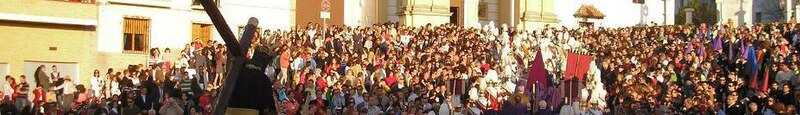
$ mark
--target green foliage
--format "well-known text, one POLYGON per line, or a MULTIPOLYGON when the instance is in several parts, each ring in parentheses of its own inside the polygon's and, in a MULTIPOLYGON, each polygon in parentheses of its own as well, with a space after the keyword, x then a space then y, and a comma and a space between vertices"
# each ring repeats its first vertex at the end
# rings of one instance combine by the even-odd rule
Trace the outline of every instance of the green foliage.
POLYGON ((692 18, 693 25, 698 25, 702 23, 711 24, 716 24, 718 20, 718 13, 715 8, 716 6, 709 4, 702 3, 698 0, 691 0, 687 5, 680 9, 680 11, 676 14, 675 19, 675 23, 678 25, 683 24, 686 20, 686 12, 682 9, 693 8, 694 10, 692 18))

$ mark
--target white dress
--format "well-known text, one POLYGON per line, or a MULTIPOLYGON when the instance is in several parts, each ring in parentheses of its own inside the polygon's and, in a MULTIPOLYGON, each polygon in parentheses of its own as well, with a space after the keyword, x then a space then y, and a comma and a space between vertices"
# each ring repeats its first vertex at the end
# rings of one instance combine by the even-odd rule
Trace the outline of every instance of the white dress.
POLYGON ((92 92, 94 96, 99 96, 101 95, 102 85, 105 84, 105 79, 98 77, 90 77, 91 87, 92 92))
POLYGON ((117 81, 113 81, 110 83, 111 93, 113 95, 120 95, 121 93, 120 89, 119 84, 117 81))

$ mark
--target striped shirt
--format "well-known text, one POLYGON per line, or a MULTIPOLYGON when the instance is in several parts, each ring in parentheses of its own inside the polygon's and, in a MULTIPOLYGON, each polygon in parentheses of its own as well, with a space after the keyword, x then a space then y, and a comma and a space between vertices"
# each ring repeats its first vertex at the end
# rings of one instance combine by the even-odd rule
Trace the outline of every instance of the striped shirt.
POLYGON ((181 92, 185 93, 194 94, 191 91, 191 79, 185 78, 180 80, 180 84, 179 87, 181 92))

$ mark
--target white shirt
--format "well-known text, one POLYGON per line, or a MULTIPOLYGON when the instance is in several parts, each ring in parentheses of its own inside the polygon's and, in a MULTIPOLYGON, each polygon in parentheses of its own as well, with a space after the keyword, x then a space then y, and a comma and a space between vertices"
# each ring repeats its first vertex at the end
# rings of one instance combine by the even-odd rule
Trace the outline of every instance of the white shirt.
POLYGON ((499 81, 498 74, 495 70, 491 70, 491 68, 487 73, 486 78, 485 76, 486 80, 493 81, 499 81))
POLYGON ((413 93, 411 93, 408 98, 408 100, 414 100, 418 97, 419 97, 417 94, 413 93))
POLYGON ((94 95, 97 96, 99 96, 102 89, 103 84, 105 84, 105 79, 99 77, 99 76, 97 77, 90 77, 91 86, 91 90, 92 90, 94 95))
POLYGON ((131 79, 132 83, 136 86, 140 86, 140 81, 138 77, 132 77, 128 79, 131 79))
POLYGON ((54 86, 54 90, 64 89, 63 90, 63 94, 72 94, 76 92, 75 85, 70 81, 65 81, 62 85, 55 87, 54 86))
MULTIPOLYGON (((12 95, 13 93, 14 95, 14 90, 11 86, 10 83, 8 84, 1 85, 3 86, 1 87, 0 88, 2 88, 2 91, 4 95, 3 96, 3 97, 7 96, 11 97, 12 95)), ((6 83, 8 83, 7 81, 6 83)))
POLYGON ((354 99, 355 105, 358 105, 365 102, 365 101, 361 96, 356 94, 357 95, 353 95, 352 98, 354 99))
POLYGON ((110 89, 111 91, 111 95, 120 95, 121 93, 120 89, 119 88, 119 83, 117 81, 113 81, 109 84, 112 86, 108 86, 112 89, 110 89))
POLYGON ((449 104, 445 103, 444 103, 440 105, 438 113, 440 113, 437 115, 450 115, 450 111, 449 104))
POLYGON ((474 88, 470 89, 469 94, 469 99, 473 101, 477 101, 479 99, 479 95, 477 90, 478 90, 477 88, 473 87, 474 88))
POLYGON ((298 70, 302 69, 305 65, 305 62, 303 58, 297 57, 297 59, 296 57, 292 63, 291 62, 292 68, 292 70, 298 70))

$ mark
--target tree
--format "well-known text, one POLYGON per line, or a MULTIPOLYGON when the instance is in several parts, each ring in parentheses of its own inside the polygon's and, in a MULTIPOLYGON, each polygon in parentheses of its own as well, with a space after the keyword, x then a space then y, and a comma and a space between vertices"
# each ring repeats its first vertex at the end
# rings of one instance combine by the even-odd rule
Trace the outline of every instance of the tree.
POLYGON ((690 0, 690 2, 685 6, 679 10, 675 17, 676 24, 682 23, 686 21, 686 12, 682 9, 693 8, 694 10, 692 20, 693 24, 698 25, 702 23, 711 24, 716 24, 717 22, 718 16, 718 12, 716 11, 716 7, 715 5, 703 3, 698 0, 690 0))
MULTIPOLYGON (((785 15, 785 9, 786 9, 785 5, 786 0, 755 0, 754 3, 754 8, 761 8, 761 17, 753 17, 756 18, 761 18, 760 21, 755 23, 768 22, 774 22, 781 21, 784 19, 785 15)), ((753 21, 756 21, 760 19, 757 19, 753 21)))

